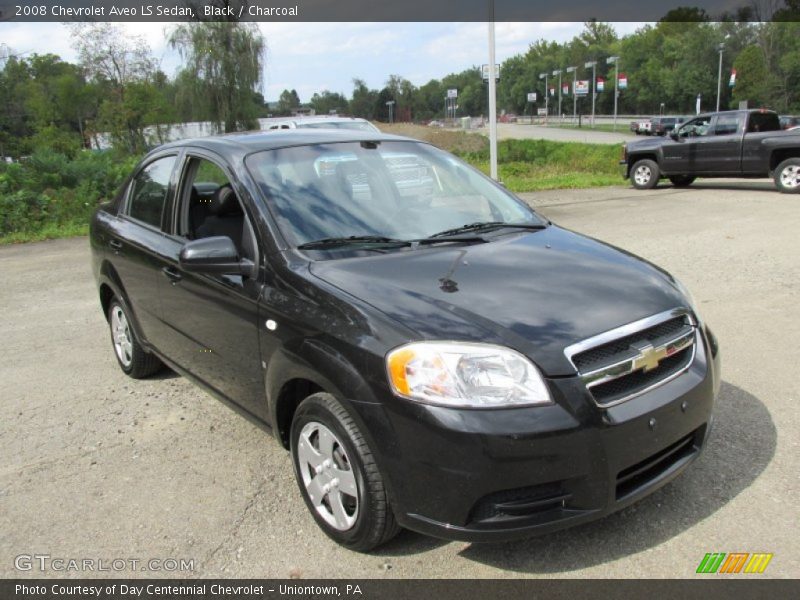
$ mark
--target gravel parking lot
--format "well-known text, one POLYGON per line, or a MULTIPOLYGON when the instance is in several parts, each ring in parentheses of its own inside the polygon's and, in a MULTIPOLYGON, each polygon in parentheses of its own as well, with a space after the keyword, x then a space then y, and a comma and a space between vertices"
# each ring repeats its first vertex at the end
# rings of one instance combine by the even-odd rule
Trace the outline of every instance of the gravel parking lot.
POLYGON ((372 555, 356 555, 337 546, 317 529, 296 488, 288 454, 267 434, 172 372, 144 381, 128 380, 116 365, 91 275, 86 238, 0 248, 0 397, 3 409, 0 432, 0 577, 89 576, 93 573, 14 570, 17 555, 41 554, 70 559, 194 559, 192 572, 122 571, 95 575, 238 577, 691 577, 706 552, 773 552, 774 557, 763 577, 800 577, 797 499, 800 495, 800 385, 797 379, 799 324, 800 197, 778 194, 769 181, 717 181, 678 190, 666 185, 646 193, 623 187, 538 193, 526 199, 557 223, 628 249, 670 270, 687 284, 721 343, 724 381, 717 406, 715 427, 706 453, 680 478, 644 501, 597 523, 504 546, 449 543, 406 532, 372 555))

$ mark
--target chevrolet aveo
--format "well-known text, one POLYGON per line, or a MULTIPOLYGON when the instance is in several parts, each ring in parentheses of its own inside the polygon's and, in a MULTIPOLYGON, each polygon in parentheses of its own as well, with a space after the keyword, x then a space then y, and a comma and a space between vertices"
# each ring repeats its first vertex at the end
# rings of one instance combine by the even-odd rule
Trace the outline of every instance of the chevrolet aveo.
POLYGON ((97 210, 90 227, 93 267, 116 358, 125 374, 144 378, 167 365, 272 432, 291 455, 299 489, 314 519, 327 535, 348 548, 365 552, 391 539, 401 527, 448 539, 495 542, 552 531, 602 517, 640 499, 676 477, 698 456, 708 437, 719 380, 718 345, 680 282, 648 261, 552 224, 499 185, 447 153, 419 141, 364 131, 282 130, 184 141, 162 146, 145 157, 113 201, 97 210))

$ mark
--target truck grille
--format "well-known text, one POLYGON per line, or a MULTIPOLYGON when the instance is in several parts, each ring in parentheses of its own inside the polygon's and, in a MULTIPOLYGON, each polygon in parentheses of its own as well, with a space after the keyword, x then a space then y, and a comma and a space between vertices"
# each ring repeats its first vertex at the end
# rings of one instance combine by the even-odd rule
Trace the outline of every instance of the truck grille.
POLYGON ((619 403, 641 394, 676 377, 691 365, 695 354, 696 324, 687 309, 674 309, 601 334, 567 348, 565 353, 575 367, 597 404, 604 407, 619 403))

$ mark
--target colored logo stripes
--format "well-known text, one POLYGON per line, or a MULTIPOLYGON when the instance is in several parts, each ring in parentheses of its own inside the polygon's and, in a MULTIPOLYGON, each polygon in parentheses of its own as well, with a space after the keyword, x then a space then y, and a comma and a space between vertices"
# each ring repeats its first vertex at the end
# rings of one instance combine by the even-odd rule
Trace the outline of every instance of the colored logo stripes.
POLYGON ((697 568, 696 573, 709 574, 731 574, 746 573, 750 574, 759 573, 763 573, 774 555, 770 553, 707 553, 701 561, 697 568))

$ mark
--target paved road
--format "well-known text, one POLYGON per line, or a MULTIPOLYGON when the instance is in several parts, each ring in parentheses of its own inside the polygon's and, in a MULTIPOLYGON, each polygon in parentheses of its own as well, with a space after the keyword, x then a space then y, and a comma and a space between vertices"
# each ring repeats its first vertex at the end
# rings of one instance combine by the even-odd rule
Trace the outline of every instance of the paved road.
POLYGON ((63 558, 194 558, 196 576, 303 577, 691 577, 705 552, 764 551, 776 554, 765 575, 800 577, 797 500, 800 495, 800 387, 797 376, 798 304, 800 300, 798 277, 800 198, 777 194, 766 182, 713 183, 679 191, 667 186, 648 193, 621 187, 533 194, 531 203, 560 224, 612 242, 664 265, 688 284, 722 344, 724 376, 713 435, 706 452, 688 473, 644 501, 602 521, 536 539, 504 545, 448 543, 405 532, 375 555, 358 555, 339 548, 319 532, 296 491, 288 456, 269 436, 178 376, 168 374, 145 382, 128 380, 117 368, 91 279, 86 238, 0 248, 0 397, 3 409, 0 430, 0 576, 39 575, 14 571, 14 556, 40 552, 63 558))
MULTIPOLYGON (((596 131, 586 127, 578 128, 567 128, 522 124, 498 124, 498 139, 544 139, 565 142, 580 142, 602 144, 618 144, 637 139, 637 136, 627 131, 629 123, 625 122, 619 122, 619 132, 596 131)), ((488 135, 488 129, 481 130, 488 135)))

